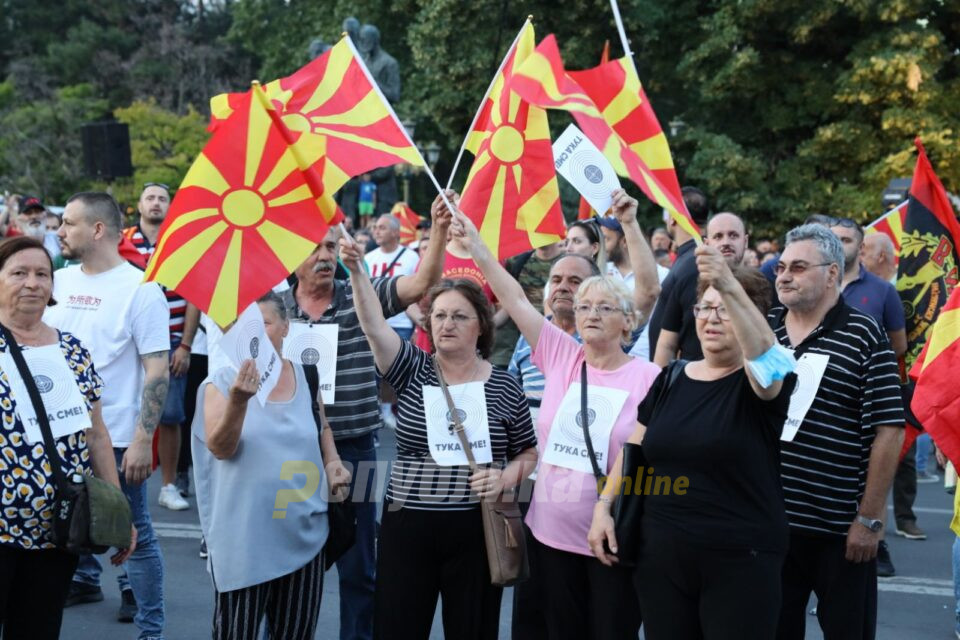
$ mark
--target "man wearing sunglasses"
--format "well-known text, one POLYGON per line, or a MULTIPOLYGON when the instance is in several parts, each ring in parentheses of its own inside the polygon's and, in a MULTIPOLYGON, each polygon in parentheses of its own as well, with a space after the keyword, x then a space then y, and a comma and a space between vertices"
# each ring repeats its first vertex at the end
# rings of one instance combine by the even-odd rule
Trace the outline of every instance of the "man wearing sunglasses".
POLYGON ((789 231, 784 250, 776 266, 776 287, 781 305, 770 310, 767 319, 781 345, 793 350, 798 360, 798 396, 813 394, 812 405, 799 419, 799 429, 781 443, 781 473, 785 506, 790 527, 790 544, 782 575, 783 598, 778 634, 780 640, 802 640, 805 632, 807 602, 812 590, 818 597, 817 617, 826 638, 874 638, 877 600, 877 552, 887 494, 896 469, 903 436, 904 421, 896 362, 887 337, 872 318, 848 305, 841 296, 845 260, 842 242, 827 226, 807 224, 789 231), (819 382, 810 374, 818 363, 825 368, 819 382))

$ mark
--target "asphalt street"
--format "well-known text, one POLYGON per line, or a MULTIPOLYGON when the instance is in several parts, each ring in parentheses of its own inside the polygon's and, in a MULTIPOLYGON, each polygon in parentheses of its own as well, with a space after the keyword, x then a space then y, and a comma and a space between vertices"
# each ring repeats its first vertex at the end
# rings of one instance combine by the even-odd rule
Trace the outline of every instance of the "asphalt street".
MULTIPOLYGON (((951 547, 954 537, 948 527, 952 512, 952 498, 943 489, 942 484, 921 484, 915 508, 919 524, 930 536, 926 541, 910 541, 892 534, 887 537, 897 574, 894 578, 880 579, 879 592, 878 640, 946 640, 954 638, 954 603, 951 570, 951 547)), ((155 474, 149 482, 151 510, 165 561, 166 639, 171 640, 209 639, 213 607, 213 591, 204 560, 199 558, 200 529, 194 498, 190 497, 191 509, 175 513, 157 505, 160 478, 155 474)), ((116 622, 115 615, 120 603, 113 567, 107 567, 104 573, 104 602, 79 605, 66 610, 61 636, 65 640, 93 640, 136 639, 135 625, 116 622)), ((339 637, 339 604, 336 571, 326 575, 317 639, 334 640, 339 637)), ((507 590, 502 601, 500 638, 509 639, 511 591, 507 590)), ((391 460, 395 452, 392 433, 385 429, 381 434, 380 459, 391 460)), ((822 639, 815 617, 808 615, 807 640, 822 639)), ((431 640, 443 638, 439 615, 435 619, 431 640)))

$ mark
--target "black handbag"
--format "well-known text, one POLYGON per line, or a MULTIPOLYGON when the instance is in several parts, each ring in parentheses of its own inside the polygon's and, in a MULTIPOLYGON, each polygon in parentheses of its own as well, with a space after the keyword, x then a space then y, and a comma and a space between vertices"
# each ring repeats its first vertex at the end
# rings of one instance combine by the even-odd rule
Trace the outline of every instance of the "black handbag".
POLYGON ((59 548, 75 554, 100 554, 112 547, 123 549, 130 548, 132 519, 129 503, 121 490, 113 485, 90 475, 74 474, 68 479, 62 469, 63 463, 53 438, 47 414, 38 388, 17 342, 8 328, 0 324, 0 328, 26 388, 37 417, 56 488, 52 509, 53 516, 51 541, 59 548))
MULTIPOLYGON (((349 496, 341 500, 332 499, 328 501, 328 517, 329 533, 324 549, 325 570, 329 570, 355 543, 356 539, 357 519, 356 508, 349 496)), ((302 365, 307 382, 310 394, 313 417, 316 425, 322 453, 322 432, 323 428, 322 407, 318 401, 319 381, 319 375, 315 366, 302 365)))
MULTIPOLYGON (((621 478, 632 478, 632 490, 617 491, 612 508, 612 512, 618 549, 617 557, 621 566, 630 567, 635 566, 638 560, 641 543, 641 526, 644 509, 644 498, 643 489, 646 479, 649 475, 649 467, 641 445, 627 442, 622 447, 621 478)), ((667 390, 676 380, 687 361, 677 360, 669 364, 664 374, 665 378, 656 398, 655 406, 660 404, 667 390)), ((580 422, 584 432, 584 437, 599 491, 605 478, 597 463, 586 419, 581 418, 580 422)), ((588 416, 586 365, 584 361, 581 371, 581 416, 588 416)))

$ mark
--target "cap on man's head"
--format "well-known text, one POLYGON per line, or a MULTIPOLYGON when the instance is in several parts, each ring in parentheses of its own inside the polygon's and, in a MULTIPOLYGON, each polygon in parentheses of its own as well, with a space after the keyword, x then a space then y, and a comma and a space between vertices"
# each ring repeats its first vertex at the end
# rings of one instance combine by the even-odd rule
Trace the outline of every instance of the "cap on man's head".
POLYGON ((616 218, 609 216, 595 216, 594 220, 600 225, 606 228, 614 231, 623 235, 623 228, 616 218))
POLYGON ((19 204, 19 210, 21 213, 36 209, 44 210, 45 208, 40 199, 35 196, 30 196, 26 195, 21 197, 19 204))

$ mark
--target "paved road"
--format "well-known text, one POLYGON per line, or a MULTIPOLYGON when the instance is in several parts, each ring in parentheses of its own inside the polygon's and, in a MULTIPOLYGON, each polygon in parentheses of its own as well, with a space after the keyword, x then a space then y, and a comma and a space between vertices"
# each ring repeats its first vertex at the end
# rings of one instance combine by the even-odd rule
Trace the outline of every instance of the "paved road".
MULTIPOLYGON (((929 539, 921 542, 890 536, 889 543, 898 574, 895 578, 880 580, 878 640, 946 640, 953 638, 954 604, 951 571, 951 547, 954 536, 948 527, 953 502, 939 484, 920 485, 917 506, 919 524, 929 533, 929 539)), ((170 640, 209 639, 213 606, 211 583, 198 553, 200 535, 196 509, 174 513, 156 505, 159 478, 155 476, 150 482, 152 512, 166 562, 165 590, 167 617, 166 637, 170 640)), ((136 639, 136 627, 114 621, 120 599, 113 578, 115 571, 109 567, 104 574, 104 602, 77 606, 66 610, 61 638, 68 640, 93 640, 136 639)), ((336 574, 330 573, 325 582, 317 639, 327 640, 338 639, 339 604, 336 574)), ((501 638, 509 639, 510 593, 508 589, 504 595, 501 617, 501 638)), ((387 432, 382 436, 381 459, 391 459, 395 452, 391 434, 387 432)), ((815 617, 808 617, 807 640, 822 639, 815 617)), ((437 616, 431 640, 444 637, 437 616)))

